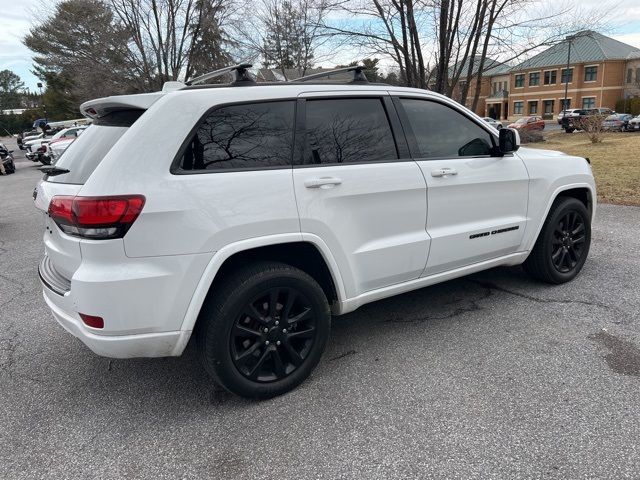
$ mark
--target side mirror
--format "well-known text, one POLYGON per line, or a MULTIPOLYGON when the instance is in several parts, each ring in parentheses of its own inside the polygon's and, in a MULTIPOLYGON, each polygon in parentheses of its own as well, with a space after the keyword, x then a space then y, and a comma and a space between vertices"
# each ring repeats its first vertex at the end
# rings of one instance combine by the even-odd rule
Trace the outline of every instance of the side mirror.
POLYGON ((511 153, 517 151, 520 147, 520 138, 519 134, 517 130, 512 128, 503 128, 499 130, 499 149, 501 154, 506 154, 511 153))

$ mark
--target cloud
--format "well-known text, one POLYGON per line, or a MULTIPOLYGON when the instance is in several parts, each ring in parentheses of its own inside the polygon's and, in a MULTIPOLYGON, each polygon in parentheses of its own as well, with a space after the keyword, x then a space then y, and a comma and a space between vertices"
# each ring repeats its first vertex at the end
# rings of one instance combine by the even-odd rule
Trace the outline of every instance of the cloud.
POLYGON ((0 11, 3 12, 2 35, 0 39, 0 70, 9 69, 18 74, 30 90, 36 91, 37 78, 31 73, 33 53, 21 41, 31 26, 34 12, 38 10, 36 0, 0 0, 0 11))
POLYGON ((615 39, 619 41, 630 45, 636 47, 640 50, 640 31, 637 33, 633 33, 617 35, 610 35, 615 39))

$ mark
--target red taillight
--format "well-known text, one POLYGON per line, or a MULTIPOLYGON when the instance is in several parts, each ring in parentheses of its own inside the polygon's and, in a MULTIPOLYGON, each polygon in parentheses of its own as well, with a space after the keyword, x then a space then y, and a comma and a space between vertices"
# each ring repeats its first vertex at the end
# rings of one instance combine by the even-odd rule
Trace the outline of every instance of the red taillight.
POLYGON ((46 147, 47 146, 44 145, 40 146, 37 150, 38 153, 45 153, 46 151, 46 147))
POLYGON ((103 318, 96 316, 89 315, 81 313, 79 313, 79 315, 84 323, 89 327, 102 329, 104 326, 104 322, 103 318))
POLYGON ((122 238, 134 222, 144 207, 145 197, 141 195, 123 195, 125 196, 95 197, 88 197, 54 196, 49 205, 49 214, 56 224, 67 234, 92 239, 103 239, 122 238))

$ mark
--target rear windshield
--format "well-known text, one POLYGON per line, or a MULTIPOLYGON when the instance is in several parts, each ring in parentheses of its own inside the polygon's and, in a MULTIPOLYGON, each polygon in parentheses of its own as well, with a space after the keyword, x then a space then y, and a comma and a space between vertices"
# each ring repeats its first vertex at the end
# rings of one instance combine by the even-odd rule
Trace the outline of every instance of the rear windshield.
POLYGON ((84 184, 106 155, 122 136, 141 114, 144 111, 124 111, 110 114, 103 118, 98 120, 84 131, 67 149, 55 164, 56 168, 70 170, 66 173, 46 177, 47 182, 71 184, 84 184))

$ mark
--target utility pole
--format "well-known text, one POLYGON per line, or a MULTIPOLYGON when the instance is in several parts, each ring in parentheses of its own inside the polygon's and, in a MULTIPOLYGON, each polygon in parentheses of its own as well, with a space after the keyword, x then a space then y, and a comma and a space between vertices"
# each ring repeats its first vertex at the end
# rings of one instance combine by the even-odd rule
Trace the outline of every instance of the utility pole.
POLYGON ((43 92, 42 89, 43 85, 40 81, 39 83, 38 81, 37 86, 40 90, 41 98, 41 102, 43 107, 45 120, 45 124, 47 124, 48 123, 46 106, 44 102, 43 92))
POLYGON ((568 92, 569 76, 570 66, 571 48, 572 44, 573 36, 567 37, 568 43, 568 48, 567 63, 565 73, 565 88, 563 104, 563 116, 565 116, 567 108, 568 92))

